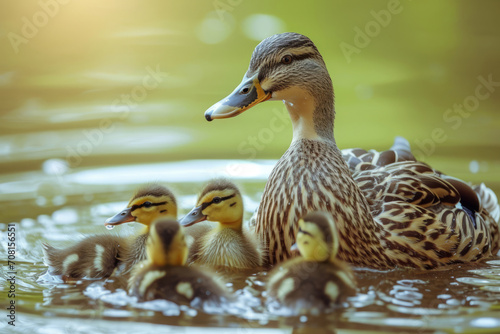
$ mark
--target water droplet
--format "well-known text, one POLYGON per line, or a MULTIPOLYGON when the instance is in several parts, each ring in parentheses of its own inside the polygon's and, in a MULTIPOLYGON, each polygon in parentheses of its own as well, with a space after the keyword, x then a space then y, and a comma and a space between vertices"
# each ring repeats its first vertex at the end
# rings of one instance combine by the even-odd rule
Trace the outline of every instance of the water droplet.
POLYGON ((110 230, 114 229, 115 226, 113 225, 106 225, 106 227, 105 225, 106 229, 110 230))

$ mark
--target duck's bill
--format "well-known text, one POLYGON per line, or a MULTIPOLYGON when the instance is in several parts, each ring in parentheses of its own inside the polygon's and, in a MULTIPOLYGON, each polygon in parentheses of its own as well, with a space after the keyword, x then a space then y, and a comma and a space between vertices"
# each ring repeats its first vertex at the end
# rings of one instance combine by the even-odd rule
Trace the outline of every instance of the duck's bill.
POLYGON ((291 246, 290 251, 294 252, 299 250, 297 243, 295 243, 291 246))
POLYGON ((131 208, 126 208, 112 217, 108 218, 103 225, 108 226, 114 226, 129 222, 131 222, 135 221, 135 217, 131 215, 131 208))
POLYGON ((216 119, 228 118, 236 116, 259 103, 270 99, 272 94, 263 90, 258 79, 258 74, 256 74, 249 78, 245 76, 241 83, 231 94, 208 109, 205 113, 205 118, 209 121, 216 119))
POLYGON ((190 226, 207 219, 207 216, 203 215, 202 210, 202 206, 198 206, 198 207, 193 208, 188 214, 179 221, 180 225, 186 227, 190 226))

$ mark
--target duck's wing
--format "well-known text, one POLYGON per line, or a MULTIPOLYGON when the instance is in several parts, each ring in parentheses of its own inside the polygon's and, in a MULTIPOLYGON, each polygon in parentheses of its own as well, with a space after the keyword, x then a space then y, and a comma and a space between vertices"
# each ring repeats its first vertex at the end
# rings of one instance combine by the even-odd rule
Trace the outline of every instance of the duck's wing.
POLYGON ((448 264, 472 261, 495 254, 499 247, 498 224, 487 210, 493 208, 498 208, 498 203, 494 206, 492 194, 480 186, 476 192, 473 187, 460 180, 446 176, 434 170, 424 163, 405 161, 378 167, 368 162, 358 164, 353 174, 354 179, 368 200, 374 220, 381 226, 386 248, 390 250, 389 258, 393 259, 395 265, 408 266, 410 262, 427 269, 434 268, 441 264, 448 264), (488 209, 482 203, 483 199, 488 199, 488 209), (482 191, 484 195, 478 195, 478 191, 482 191))
POLYGON ((409 161, 416 161, 416 160, 412 153, 409 142, 404 137, 396 137, 393 145, 389 150, 381 151, 371 150, 367 151, 359 148, 347 149, 342 150, 342 155, 352 173, 355 171, 357 166, 362 163, 368 163, 376 167, 385 166, 396 162, 409 161))

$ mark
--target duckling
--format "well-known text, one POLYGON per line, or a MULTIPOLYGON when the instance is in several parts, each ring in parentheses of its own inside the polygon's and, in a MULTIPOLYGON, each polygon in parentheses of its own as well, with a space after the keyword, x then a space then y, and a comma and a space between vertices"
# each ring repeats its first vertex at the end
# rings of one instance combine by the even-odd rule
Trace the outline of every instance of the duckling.
POLYGON ((126 208, 112 217, 106 220, 104 225, 109 228, 128 222, 137 222, 143 224, 144 226, 137 236, 134 235, 128 238, 127 242, 120 254, 120 259, 124 266, 120 271, 128 274, 133 266, 146 258, 145 247, 151 225, 156 219, 163 218, 177 218, 177 203, 174 195, 169 189, 156 183, 141 186, 129 202, 126 208))
POLYGON ((88 236, 76 244, 63 248, 56 248, 46 243, 42 243, 42 249, 44 256, 45 263, 50 267, 49 272, 55 275, 61 275, 65 278, 72 278, 76 279, 85 277, 90 278, 98 278, 109 277, 113 273, 119 262, 118 255, 120 251, 120 247, 125 244, 124 238, 118 235, 107 233, 105 234, 88 236))
POLYGON ((175 197, 169 189, 158 184, 149 184, 141 187, 132 198, 126 208, 106 221, 105 226, 115 226, 127 222, 137 221, 145 225, 143 231, 137 235, 133 235, 128 237, 110 233, 99 234, 86 237, 77 243, 65 248, 56 248, 46 243, 42 243, 45 262, 51 267, 50 272, 57 275, 62 275, 68 278, 104 278, 116 274, 127 274, 134 264, 145 259, 145 244, 151 222, 159 217, 176 217, 177 209, 175 197))
POLYGON ((154 223, 150 230, 146 248, 147 258, 133 269, 128 286, 129 294, 138 297, 138 301, 148 301, 158 299, 165 299, 178 304, 191 304, 209 302, 219 304, 225 300, 231 300, 230 295, 224 284, 214 278, 213 274, 192 266, 186 267, 188 251, 184 230, 176 220, 162 218, 154 223))
POLYGON ((184 227, 190 226, 206 220, 218 222, 215 227, 207 230, 195 241, 190 251, 189 262, 217 267, 224 267, 236 269, 248 269, 262 266, 262 250, 255 236, 243 226, 243 202, 241 194, 237 186, 227 179, 215 179, 205 186, 198 198, 196 207, 191 210, 179 223, 184 227))
POLYGON ((272 300, 276 300, 299 314, 308 313, 316 314, 338 306, 349 296, 356 293, 356 285, 353 273, 348 265, 338 258, 339 238, 331 215, 321 212, 311 212, 298 221, 299 228, 296 241, 291 250, 297 247, 302 256, 289 260, 273 270, 270 274, 270 278, 267 285, 267 295, 272 300))

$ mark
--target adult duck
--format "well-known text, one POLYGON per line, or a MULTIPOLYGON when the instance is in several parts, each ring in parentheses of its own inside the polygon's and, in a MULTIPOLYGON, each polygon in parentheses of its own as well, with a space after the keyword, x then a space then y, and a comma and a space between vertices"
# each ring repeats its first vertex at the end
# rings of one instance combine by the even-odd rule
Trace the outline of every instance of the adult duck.
MULTIPOLYGON (((283 33, 266 38, 254 50, 249 67, 240 85, 227 97, 214 105, 205 112, 206 120, 233 117, 265 100, 283 100, 293 124, 293 139, 289 148, 275 166, 268 179, 256 217, 256 231, 268 252, 268 261, 271 265, 291 257, 290 248, 296 236, 298 219, 311 211, 321 210, 332 214, 338 230, 340 239, 339 258, 355 264, 374 268, 413 267, 429 269, 444 265, 478 260, 495 254, 499 248, 498 219, 489 213, 498 212, 498 204, 494 193, 486 187, 473 188, 464 182, 438 173, 427 165, 414 161, 411 157, 400 159, 397 152, 401 143, 396 143, 396 149, 375 164, 372 159, 356 161, 349 167, 336 144, 333 133, 335 111, 332 82, 321 54, 310 39, 297 33, 283 33)), ((356 158, 366 153, 352 152, 351 157, 356 158)), ((409 152, 409 148, 404 145, 402 151, 409 152)))

